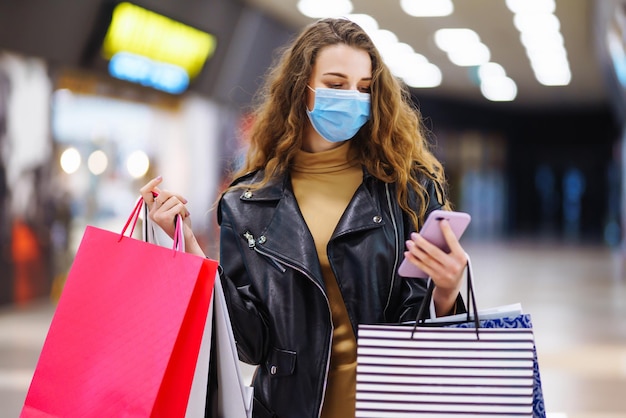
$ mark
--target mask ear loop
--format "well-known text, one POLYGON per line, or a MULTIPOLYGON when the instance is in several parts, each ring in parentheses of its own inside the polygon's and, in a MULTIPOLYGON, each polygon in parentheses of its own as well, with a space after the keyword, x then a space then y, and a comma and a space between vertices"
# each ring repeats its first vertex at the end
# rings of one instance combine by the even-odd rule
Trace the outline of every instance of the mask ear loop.
MULTIPOLYGON (((317 94, 316 90, 311 87, 311 86, 307 84, 307 88, 311 90, 315 95, 317 94)), ((305 107, 308 113, 312 112, 312 110, 309 110, 308 105, 309 104, 305 104, 305 107)), ((314 101, 313 108, 315 108, 315 99, 314 101)))

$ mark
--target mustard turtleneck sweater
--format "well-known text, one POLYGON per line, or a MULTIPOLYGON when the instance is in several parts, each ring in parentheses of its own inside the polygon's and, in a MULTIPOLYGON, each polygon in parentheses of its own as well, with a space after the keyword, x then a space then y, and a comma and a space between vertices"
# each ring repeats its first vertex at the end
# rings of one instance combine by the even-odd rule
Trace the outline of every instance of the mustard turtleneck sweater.
POLYGON ((339 220, 356 190, 362 182, 363 173, 359 163, 349 160, 348 154, 351 142, 347 141, 334 149, 316 153, 301 151, 297 154, 291 172, 292 185, 297 202, 314 240, 331 309, 334 329, 332 341, 332 353, 322 413, 323 418, 335 417, 339 418, 354 417, 355 413, 356 383, 356 340, 348 316, 344 301, 327 257, 327 245, 339 220))

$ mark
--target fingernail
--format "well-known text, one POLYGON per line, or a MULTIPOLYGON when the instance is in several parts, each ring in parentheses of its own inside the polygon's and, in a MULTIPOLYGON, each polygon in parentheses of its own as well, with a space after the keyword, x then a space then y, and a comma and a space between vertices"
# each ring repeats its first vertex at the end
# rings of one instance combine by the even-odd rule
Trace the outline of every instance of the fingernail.
POLYGON ((412 240, 418 239, 416 238, 419 236, 417 232, 412 232, 411 235, 410 234, 412 240))
POLYGON ((162 175, 160 175, 156 177, 155 180, 157 180, 161 181, 162 179, 162 175))

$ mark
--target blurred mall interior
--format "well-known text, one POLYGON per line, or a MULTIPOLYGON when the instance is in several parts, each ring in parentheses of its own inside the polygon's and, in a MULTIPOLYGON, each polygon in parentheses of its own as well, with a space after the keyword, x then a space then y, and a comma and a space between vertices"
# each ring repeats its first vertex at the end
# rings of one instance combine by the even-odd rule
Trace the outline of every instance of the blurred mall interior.
MULTIPOLYGON (((46 333, 85 226, 92 225, 120 232, 145 181, 162 174, 165 188, 179 191, 188 198, 194 226, 208 255, 217 258, 217 226, 213 204, 244 151, 249 105, 277 50, 300 29, 261 8, 262 1, 224 0, 145 0, 129 3, 100 0, 1 0, 0 5, 0 417, 18 416, 46 333), (148 40, 150 19, 157 16, 158 31, 182 37, 188 53, 176 54, 148 40), (115 12, 120 3, 140 16, 128 38, 113 32, 115 12)), ((478 100, 437 93, 437 88, 409 88, 431 134, 436 153, 445 166, 454 207, 472 214, 472 223, 464 238, 479 275, 480 303, 489 306, 519 302, 533 315, 549 418, 626 418, 626 172, 623 165, 626 154, 626 2, 619 0, 557 0, 555 16, 574 4, 586 6, 589 38, 584 41, 598 48, 596 59, 602 75, 603 100, 573 105, 566 100, 543 105, 517 106, 506 101, 478 100)), ((474 0, 481 4, 487 16, 493 2, 474 0)), ((373 2, 352 0, 356 10, 373 2)), ((287 1, 283 8, 295 7, 296 1, 287 1)))

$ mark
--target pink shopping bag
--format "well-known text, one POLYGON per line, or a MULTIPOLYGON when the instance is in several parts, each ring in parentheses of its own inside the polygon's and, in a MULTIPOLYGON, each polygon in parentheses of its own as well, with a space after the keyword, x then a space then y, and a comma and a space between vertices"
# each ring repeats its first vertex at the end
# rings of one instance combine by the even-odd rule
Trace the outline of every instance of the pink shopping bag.
MULTIPOLYGON (((85 231, 47 335, 20 417, 81 417, 184 417, 210 306, 217 266, 215 261, 141 241, 124 235, 131 218, 120 234, 88 226, 85 231)), ((139 200, 131 216, 136 221, 141 205, 139 200)))

